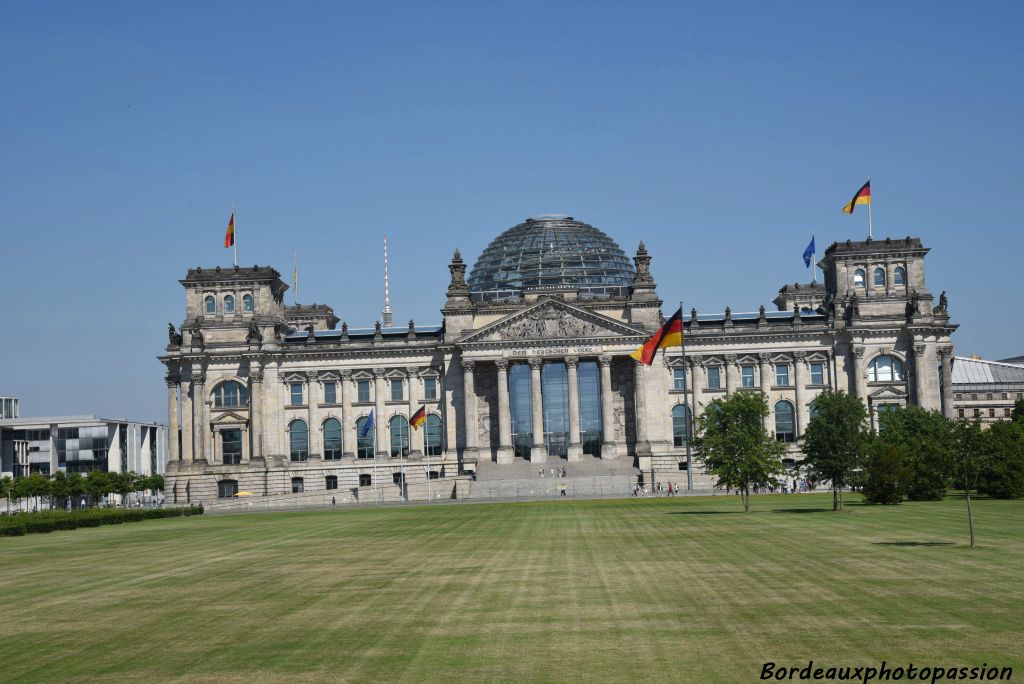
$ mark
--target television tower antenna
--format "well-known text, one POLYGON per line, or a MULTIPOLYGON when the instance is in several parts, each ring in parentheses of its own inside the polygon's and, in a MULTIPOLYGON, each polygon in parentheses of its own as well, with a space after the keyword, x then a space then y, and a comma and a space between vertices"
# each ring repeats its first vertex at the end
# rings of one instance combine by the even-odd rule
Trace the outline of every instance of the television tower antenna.
POLYGON ((385 303, 382 312, 382 327, 388 328, 393 326, 393 316, 390 304, 389 287, 388 264, 388 258, 387 237, 385 233, 384 238, 384 277, 385 303))

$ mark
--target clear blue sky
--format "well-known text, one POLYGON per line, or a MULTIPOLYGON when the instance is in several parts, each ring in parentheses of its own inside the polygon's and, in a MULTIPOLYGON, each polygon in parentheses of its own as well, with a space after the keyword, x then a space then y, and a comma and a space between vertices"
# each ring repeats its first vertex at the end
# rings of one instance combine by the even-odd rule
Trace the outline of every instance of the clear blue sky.
POLYGON ((1016 306, 1024 234, 1021 224, 1024 94, 1021 3, 490 3, 7 3, 0 5, 0 223, 2 227, 0 393, 21 396, 24 415, 84 413, 166 420, 161 354, 168 322, 181 323, 185 301, 179 280, 189 266, 230 265, 232 255, 220 245, 232 202, 238 205, 239 261, 291 270, 292 252, 299 253, 302 301, 328 303, 351 325, 372 323, 382 306, 381 235, 391 238, 392 304, 398 321, 438 322, 453 247, 472 262, 491 238, 529 215, 565 212, 606 230, 631 256, 640 238, 648 243, 662 299, 707 311, 752 310, 771 301, 781 284, 809 278, 800 256, 812 232, 821 251, 834 240, 865 237, 865 216, 839 211, 869 172, 873 176, 875 237, 919 235, 931 249, 926 274, 932 291, 948 290, 958 353, 997 358, 1024 353, 1024 324, 1016 306))

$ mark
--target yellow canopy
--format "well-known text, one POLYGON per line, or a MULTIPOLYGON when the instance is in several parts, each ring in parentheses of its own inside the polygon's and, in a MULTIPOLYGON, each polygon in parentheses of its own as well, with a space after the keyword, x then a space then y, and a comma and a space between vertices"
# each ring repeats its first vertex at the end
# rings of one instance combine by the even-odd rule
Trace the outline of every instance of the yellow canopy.
POLYGON ((251 492, 247 491, 242 490, 244 491, 239 491, 233 496, 238 497, 244 497, 253 496, 255 495, 251 492))

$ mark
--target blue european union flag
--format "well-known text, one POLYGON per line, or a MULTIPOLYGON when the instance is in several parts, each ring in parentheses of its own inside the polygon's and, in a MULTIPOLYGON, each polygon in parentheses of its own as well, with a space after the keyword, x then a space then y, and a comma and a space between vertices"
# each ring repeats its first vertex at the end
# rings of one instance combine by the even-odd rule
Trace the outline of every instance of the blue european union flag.
POLYGON ((815 253, 815 242, 813 235, 809 244, 805 250, 803 254, 803 259, 807 268, 811 266, 812 259, 815 253))
POLYGON ((374 412, 372 408, 371 411, 363 425, 360 431, 360 437, 366 437, 371 429, 375 427, 374 412))

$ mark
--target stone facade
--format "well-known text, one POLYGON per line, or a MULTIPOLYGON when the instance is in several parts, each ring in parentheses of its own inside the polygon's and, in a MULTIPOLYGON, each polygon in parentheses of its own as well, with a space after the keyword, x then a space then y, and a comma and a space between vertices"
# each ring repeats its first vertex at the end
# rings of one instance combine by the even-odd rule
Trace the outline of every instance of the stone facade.
MULTIPOLYGON (((686 351, 662 351, 648 368, 628 357, 664 320, 648 253, 641 242, 626 287, 608 287, 599 295, 561 280, 554 286, 538 285, 492 295, 471 289, 460 253, 454 252, 441 326, 336 328, 329 306, 302 312, 305 329, 297 329, 298 313, 282 303, 286 286, 273 268, 192 269, 181 282, 186 291, 186 317, 178 332, 171 326, 165 355, 171 440, 167 489, 169 500, 197 502, 245 491, 257 496, 298 492, 336 495, 338 502, 421 497, 426 485, 440 479, 433 492, 457 492, 451 481, 525 458, 535 463, 622 460, 652 479, 686 479, 685 412, 699 415, 710 401, 744 389, 766 393, 772 412, 765 425, 793 447, 809 421, 815 395, 832 387, 858 395, 875 415, 889 405, 913 404, 953 414, 952 394, 939 384, 952 358, 951 324, 944 292, 937 303, 925 285, 924 260, 927 250, 917 238, 835 242, 820 261, 826 282, 780 289, 776 312, 700 314, 694 309, 684 316, 686 351), (402 426, 423 406, 431 424, 414 431, 402 426), (360 421, 373 415, 377 428, 362 434, 360 421)), ((583 227, 618 247, 597 230, 578 222, 543 218, 516 227, 520 234, 583 227)), ((710 486, 710 480, 693 468, 693 487, 710 486)))

